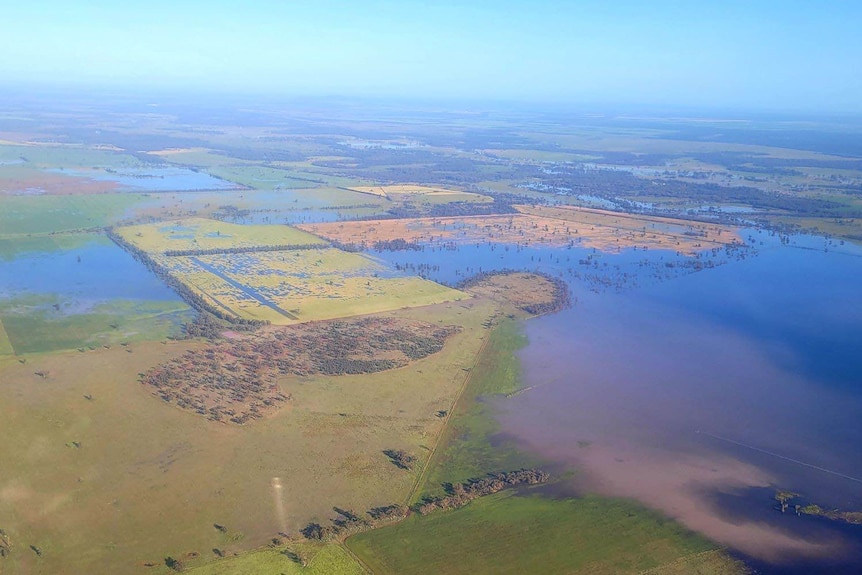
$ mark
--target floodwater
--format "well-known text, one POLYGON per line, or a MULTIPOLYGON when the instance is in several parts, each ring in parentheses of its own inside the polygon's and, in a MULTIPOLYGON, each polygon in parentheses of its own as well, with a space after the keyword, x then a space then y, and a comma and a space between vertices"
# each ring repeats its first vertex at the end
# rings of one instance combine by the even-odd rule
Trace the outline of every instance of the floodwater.
POLYGON ((108 299, 120 297, 132 299, 177 299, 178 296, 145 268, 104 236, 92 235, 75 248, 64 250, 40 250, 21 253, 9 260, 0 262, 0 294, 8 295, 23 292, 44 292, 48 291, 71 295, 87 296, 100 299, 108 299))
POLYGON ((124 190, 139 192, 152 192, 236 189, 240 186, 232 182, 217 178, 203 172, 195 171, 184 168, 170 167, 166 168, 121 168, 102 171, 98 170, 91 171, 71 170, 53 170, 61 173, 72 174, 96 180, 116 182, 124 190))
POLYGON ((679 264, 686 259, 669 252, 625 250, 613 255, 576 247, 556 249, 478 244, 425 246, 421 251, 371 252, 395 267, 451 284, 482 271, 509 268, 541 271, 567 280, 576 303, 572 309, 526 322, 529 345, 521 352, 525 392, 497 402, 504 435, 554 462, 576 470, 572 487, 579 491, 634 498, 739 553, 762 574, 862 573, 862 527, 775 510, 776 488, 800 493, 799 503, 862 511, 862 285, 862 248, 811 236, 778 237, 762 231, 745 232, 754 250, 709 255, 702 260, 716 265, 697 271, 679 264))
POLYGON ((41 249, 16 253, 10 259, 0 259, 0 305, 14 305, 15 300, 41 294, 49 294, 62 303, 62 308, 69 313, 82 313, 97 304, 116 299, 150 301, 180 301, 179 297, 157 277, 103 235, 84 236, 76 247, 68 249, 41 249))
POLYGON ((821 238, 797 237, 788 247, 768 237, 757 256, 632 290, 583 295, 573 309, 527 322, 528 345, 521 354, 526 392, 499 403, 504 431, 526 447, 579 470, 575 484, 583 490, 638 499, 743 554, 763 573, 858 573, 862 567, 862 528, 773 510, 775 488, 790 490, 823 507, 862 511, 862 305, 858 304, 862 279, 862 248, 828 244, 821 238))

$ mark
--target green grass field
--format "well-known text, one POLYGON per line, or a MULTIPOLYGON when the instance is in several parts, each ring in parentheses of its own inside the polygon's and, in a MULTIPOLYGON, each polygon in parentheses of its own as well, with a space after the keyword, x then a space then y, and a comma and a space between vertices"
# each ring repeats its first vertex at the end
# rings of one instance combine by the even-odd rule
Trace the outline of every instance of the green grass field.
POLYGON ((243 160, 218 153, 213 150, 205 148, 189 148, 185 149, 178 149, 154 151, 150 152, 150 155, 156 156, 167 162, 184 166, 207 167, 244 165, 254 163, 247 160, 243 160))
POLYGON ((0 147, 0 161, 12 161, 22 159, 26 160, 24 165, 49 169, 80 168, 108 167, 113 168, 136 168, 148 165, 131 155, 112 150, 73 145, 18 145, 3 143, 0 147))
POLYGON ((636 574, 674 564, 682 558, 696 555, 710 570, 686 570, 685 573, 739 573, 739 567, 722 554, 699 555, 714 549, 712 544, 675 523, 626 501, 589 497, 577 499, 552 499, 539 496, 516 495, 510 491, 479 499, 460 509, 423 516, 413 515, 402 523, 351 536, 345 544, 377 574, 465 574, 580 573, 617 575, 636 574))
POLYGON ((365 569, 351 557, 349 553, 339 544, 330 544, 318 548, 309 544, 290 544, 284 547, 260 550, 237 557, 224 559, 187 571, 193 575, 348 575, 363 575, 367 573, 365 569), (298 551, 311 555, 311 559, 304 568, 284 552, 298 551))
POLYGON ((207 172, 212 175, 223 179, 238 183, 254 189, 261 190, 295 189, 320 187, 326 185, 326 180, 314 174, 279 169, 256 165, 234 166, 221 166, 208 167, 207 172))
MULTIPOLYGON (((41 311, 28 311, 27 307, 20 309, 17 300, 11 300, 0 307, 0 314, 9 345, 17 355, 120 344, 124 342, 157 341, 181 333, 180 324, 192 318, 191 309, 182 301, 136 301, 114 300, 99 305, 86 313, 76 314, 58 314, 41 311)), ((0 350, 4 349, 0 333, 0 350)))
POLYGON ((147 562, 162 564, 165 556, 184 557, 193 552, 201 555, 185 562, 190 568, 215 559, 213 547, 230 554, 260 547, 282 529, 293 534, 310 521, 328 522, 334 505, 363 512, 372 507, 405 501, 443 427, 437 411, 449 410, 487 331, 482 326, 495 308, 476 302, 470 310, 456 304, 401 310, 398 314, 434 323, 459 324, 464 328, 439 353, 399 369, 368 375, 293 377, 280 379, 282 389, 294 398, 278 413, 243 427, 223 425, 167 405, 138 383, 138 373, 200 344, 143 342, 92 351, 37 355, 0 365, 0 400, 5 414, 0 420, 0 498, 0 525, 17 544, 3 565, 4 575, 31 573, 159 573, 142 565, 147 562), (419 456, 414 471, 399 470, 382 452, 386 449, 404 449, 419 456), (277 476, 284 486, 283 499, 276 504, 272 482, 277 476), (32 543, 44 551, 40 559, 28 548, 32 543), (226 526, 226 534, 214 529, 214 522, 226 526), (277 509, 284 509, 283 524, 277 509))
POLYGON ((478 400, 483 397, 499 396, 515 392, 521 387, 520 366, 516 352, 527 343, 518 322, 505 318, 492 332, 471 374, 469 384, 462 395, 456 409, 452 414, 422 483, 417 490, 415 500, 428 493, 440 493, 443 482, 460 482, 492 472, 503 471, 536 465, 535 458, 499 441, 492 444, 492 436, 499 431, 493 405, 478 400))
POLYGON ((285 225, 241 225, 201 218, 188 218, 155 224, 148 224, 118 227, 116 231, 125 239, 142 250, 152 253, 159 253, 169 250, 200 250, 311 244, 327 245, 326 241, 306 232, 285 225))
POLYGON ((145 197, 138 194, 119 194, 109 193, 71 196, 11 196, 2 198, 3 208, 0 212, 0 237, 36 235, 108 226, 123 218, 128 211, 145 197))

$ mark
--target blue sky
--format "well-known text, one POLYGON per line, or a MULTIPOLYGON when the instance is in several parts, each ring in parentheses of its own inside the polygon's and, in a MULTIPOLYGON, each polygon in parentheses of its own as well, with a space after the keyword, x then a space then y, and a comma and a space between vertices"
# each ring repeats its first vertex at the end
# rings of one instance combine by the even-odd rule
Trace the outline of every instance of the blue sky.
POLYGON ((506 1, 330 1, 233 2, 185 0, 136 2, 94 1, 0 0, 0 82, 193 90, 300 95, 379 96, 510 100, 564 103, 612 103, 845 112, 862 112, 862 1, 709 1, 506 1))

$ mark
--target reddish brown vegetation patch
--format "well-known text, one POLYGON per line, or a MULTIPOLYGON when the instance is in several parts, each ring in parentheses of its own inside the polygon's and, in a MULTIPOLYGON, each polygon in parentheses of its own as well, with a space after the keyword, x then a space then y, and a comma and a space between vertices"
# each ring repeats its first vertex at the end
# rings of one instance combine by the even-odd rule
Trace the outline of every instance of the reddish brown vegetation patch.
POLYGON ((142 383, 153 388, 153 393, 166 401, 216 420, 242 424, 275 410, 291 398, 280 390, 276 378, 286 375, 304 376, 318 374, 332 375, 373 373, 399 367, 440 351, 448 338, 460 329, 455 326, 438 326, 424 322, 393 318, 368 317, 353 319, 310 323, 282 328, 276 328, 215 344, 198 351, 190 351, 179 358, 152 369, 143 376, 142 383))
POLYGON ((116 191, 119 187, 118 182, 97 180, 84 177, 71 176, 57 173, 35 172, 31 174, 23 174, 19 176, 6 177, 0 185, 0 195, 33 195, 40 194, 55 195, 88 194, 102 193, 116 191))

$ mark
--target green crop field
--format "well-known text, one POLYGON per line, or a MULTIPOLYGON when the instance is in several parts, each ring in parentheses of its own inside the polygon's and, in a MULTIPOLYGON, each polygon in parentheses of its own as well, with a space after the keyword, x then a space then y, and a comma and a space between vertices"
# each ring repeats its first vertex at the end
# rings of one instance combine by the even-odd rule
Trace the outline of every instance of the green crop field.
MULTIPOLYGON (((701 554, 715 549, 712 544, 675 523, 626 501, 588 497, 577 499, 553 499, 505 492, 477 500, 460 509, 423 516, 414 515, 401 523, 352 536, 345 544, 377 574, 410 574, 543 573, 636 574, 677 562, 682 558, 701 554)), ((712 570, 685 571, 689 573, 739 573, 739 566, 721 553, 700 559, 712 570)))

